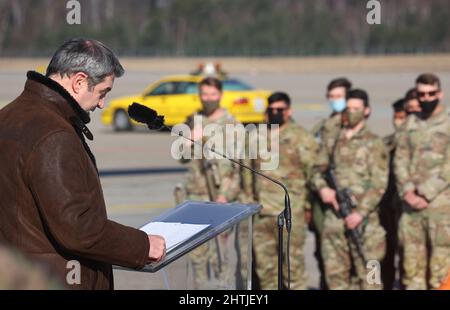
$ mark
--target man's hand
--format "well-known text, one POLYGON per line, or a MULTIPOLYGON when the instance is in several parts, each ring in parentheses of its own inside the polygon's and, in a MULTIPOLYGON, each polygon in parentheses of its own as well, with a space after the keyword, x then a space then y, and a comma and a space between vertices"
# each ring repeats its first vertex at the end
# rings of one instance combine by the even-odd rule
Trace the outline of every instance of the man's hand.
POLYGON ((363 217, 358 213, 354 211, 354 212, 345 218, 345 222, 346 226, 349 230, 352 230, 359 226, 362 222, 363 221, 363 217))
POLYGON ((339 210, 339 206, 336 197, 336 191, 328 187, 325 187, 321 189, 319 193, 321 199, 324 203, 332 205, 337 212, 339 210))
POLYGON ((418 195, 413 191, 409 191, 404 194, 404 199, 408 204, 408 205, 417 210, 419 210, 426 209, 428 206, 428 202, 422 197, 418 195))
POLYGON ((150 247, 149 251, 148 258, 150 262, 157 262, 161 261, 164 257, 166 253, 166 246, 164 238, 158 235, 148 235, 148 238, 150 247))
POLYGON ((417 195, 417 202, 414 208, 418 210, 422 210, 428 208, 429 203, 428 202, 425 198, 422 197, 417 195))
POLYGON ((228 202, 224 195, 218 195, 218 197, 217 197, 215 202, 220 203, 226 203, 228 202))
POLYGON ((415 205, 417 202, 417 197, 414 192, 415 191, 409 191, 405 193, 403 199, 404 197, 405 202, 406 202, 411 206, 415 205))

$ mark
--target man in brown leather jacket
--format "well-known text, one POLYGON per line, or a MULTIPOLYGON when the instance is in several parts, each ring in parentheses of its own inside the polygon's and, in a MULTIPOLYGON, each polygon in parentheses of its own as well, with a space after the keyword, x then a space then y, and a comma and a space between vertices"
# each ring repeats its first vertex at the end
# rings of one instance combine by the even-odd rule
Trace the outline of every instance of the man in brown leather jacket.
POLYGON ((121 225, 107 219, 104 200, 94 157, 85 141, 85 137, 92 140, 92 135, 86 125, 90 120, 88 112, 104 106, 105 95, 111 90, 115 78, 123 75, 124 71, 115 55, 103 44, 95 40, 75 39, 65 43, 57 50, 48 67, 46 76, 33 72, 28 72, 24 92, 0 111, 0 242, 22 251, 28 256, 51 266, 68 288, 79 289, 113 289, 112 264, 139 269, 149 262, 161 260, 165 253, 165 240, 161 237, 147 234, 139 230, 121 225), (72 276, 78 265, 80 274, 72 276))

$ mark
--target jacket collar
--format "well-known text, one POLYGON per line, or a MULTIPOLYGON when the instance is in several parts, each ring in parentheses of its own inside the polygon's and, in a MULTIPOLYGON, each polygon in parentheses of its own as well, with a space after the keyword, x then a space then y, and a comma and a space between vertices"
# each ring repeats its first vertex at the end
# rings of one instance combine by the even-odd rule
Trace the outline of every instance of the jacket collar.
POLYGON ((57 82, 35 71, 28 71, 27 76, 28 80, 24 89, 35 93, 47 101, 51 102, 57 113, 64 117, 66 119, 86 136, 89 140, 93 140, 93 135, 86 126, 90 121, 89 113, 83 110, 75 99, 57 82))

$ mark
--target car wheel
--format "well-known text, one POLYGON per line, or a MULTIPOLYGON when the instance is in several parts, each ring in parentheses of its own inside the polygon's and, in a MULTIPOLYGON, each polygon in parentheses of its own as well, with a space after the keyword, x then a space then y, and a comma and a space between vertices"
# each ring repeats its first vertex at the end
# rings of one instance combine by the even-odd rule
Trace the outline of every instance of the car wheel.
POLYGON ((115 131, 129 131, 133 130, 131 122, 127 114, 124 110, 117 110, 114 115, 113 127, 115 131))

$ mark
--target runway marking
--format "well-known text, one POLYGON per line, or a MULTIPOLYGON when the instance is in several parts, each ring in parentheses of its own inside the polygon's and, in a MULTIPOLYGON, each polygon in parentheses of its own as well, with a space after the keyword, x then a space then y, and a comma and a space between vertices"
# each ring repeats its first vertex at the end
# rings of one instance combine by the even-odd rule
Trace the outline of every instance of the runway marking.
POLYGON ((131 204, 111 205, 107 206, 107 212, 110 214, 123 213, 145 213, 150 210, 161 209, 169 209, 175 207, 175 203, 165 202, 167 203, 159 203, 137 204, 131 204))
POLYGON ((315 103, 303 104, 299 103, 293 105, 293 110, 296 111, 328 111, 328 107, 326 104, 322 103, 315 103))

